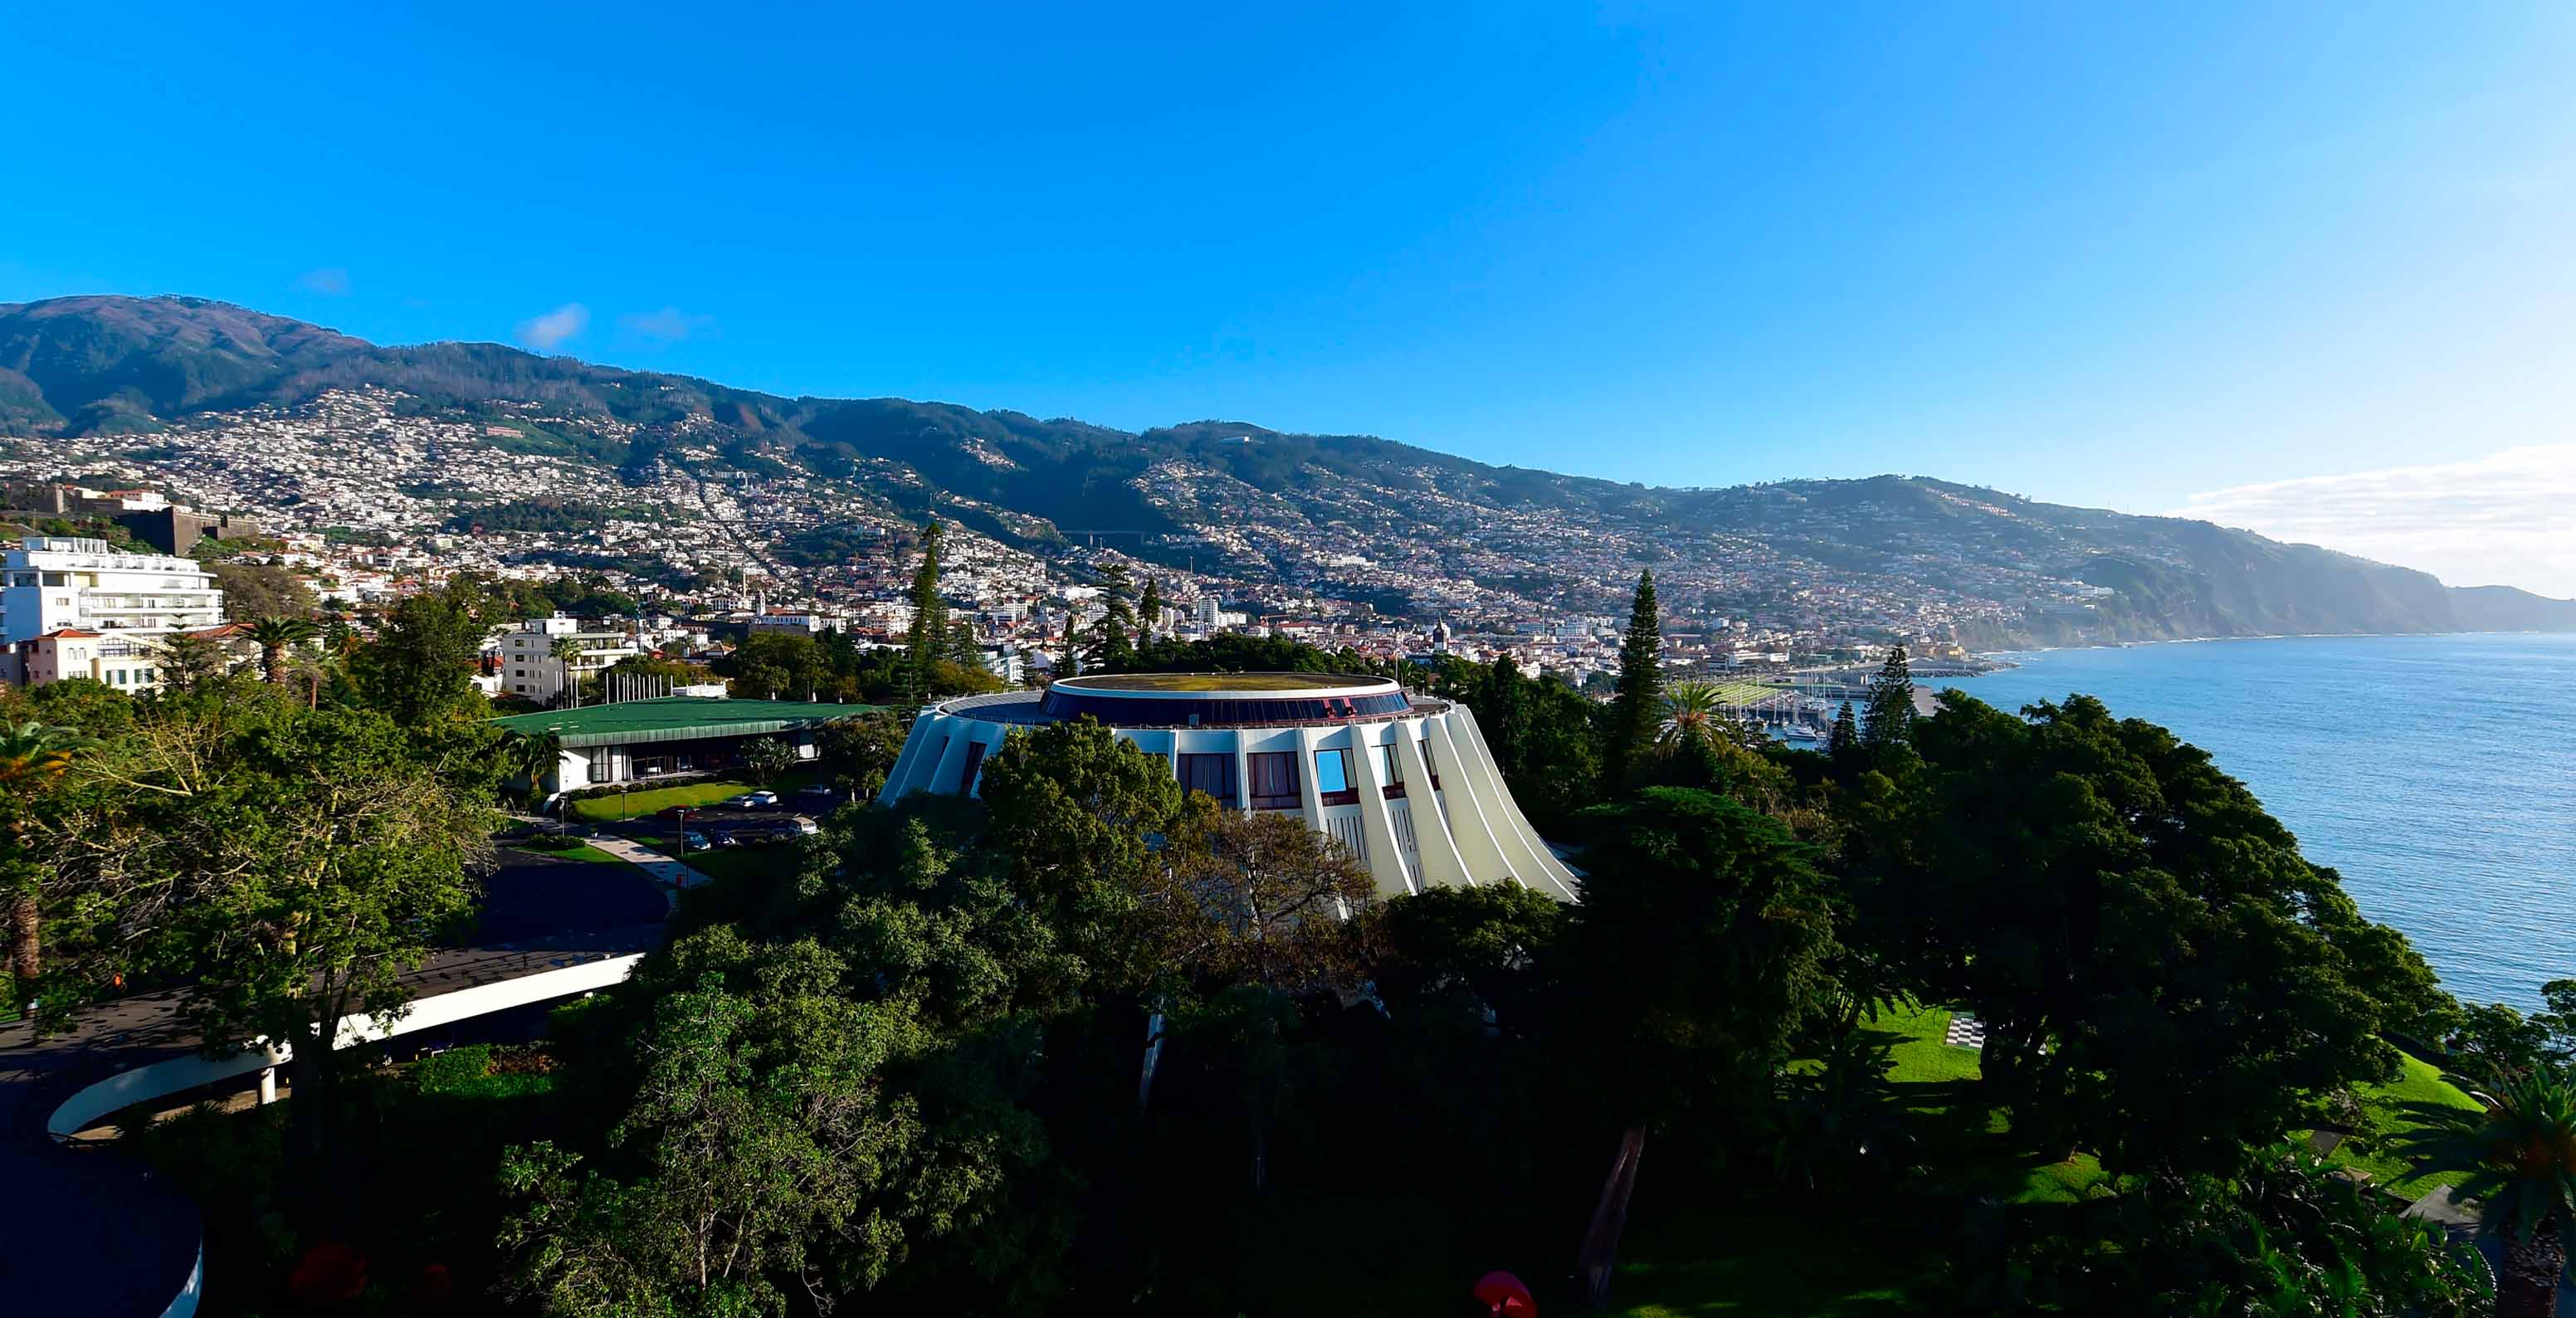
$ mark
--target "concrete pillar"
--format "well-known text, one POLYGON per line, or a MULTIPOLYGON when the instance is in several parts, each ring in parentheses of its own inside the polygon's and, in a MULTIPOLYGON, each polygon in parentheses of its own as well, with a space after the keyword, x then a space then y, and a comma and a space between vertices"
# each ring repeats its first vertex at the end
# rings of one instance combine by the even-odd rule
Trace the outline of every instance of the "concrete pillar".
POLYGON ((887 802, 897 800, 912 788, 911 778, 924 755, 925 731, 940 716, 930 710, 924 710, 916 719, 895 764, 889 772, 885 786, 881 789, 880 800, 887 802))
POLYGON ((1325 734, 1323 730, 1311 727, 1303 727, 1296 730, 1294 755, 1300 786, 1301 808, 1305 824, 1310 830, 1320 833, 1326 832, 1315 769, 1315 753, 1325 734))
POLYGON ((1403 722, 1394 725, 1394 737, 1407 787, 1407 800, 1422 867, 1422 886, 1473 886, 1476 881, 1451 834, 1449 822, 1438 799, 1452 784, 1437 792, 1431 787, 1432 775, 1415 736, 1419 723, 1403 722))
POLYGON ((1381 898, 1409 894, 1414 888, 1393 823, 1391 807, 1384 794, 1385 783, 1378 748, 1385 743, 1374 740, 1386 725, 1366 724, 1355 726, 1352 732, 1352 779, 1359 792, 1360 815, 1368 853, 1367 860, 1381 898))
POLYGON ((258 1105, 263 1106, 273 1104, 277 1099, 277 1068, 272 1065, 260 1069, 258 1084, 258 1105))
POLYGON ((1475 718, 1464 706, 1456 706, 1448 720, 1449 730, 1489 783, 1495 808, 1489 812, 1498 826, 1507 829, 1502 838, 1507 849, 1515 847, 1531 861, 1528 869, 1516 865, 1524 882, 1567 900, 1576 898, 1576 879, 1536 832, 1514 800, 1475 718))
POLYGON ((1432 752, 1449 771, 1443 782, 1451 830, 1461 856, 1481 882, 1519 881, 1521 877, 1498 840, 1495 822, 1490 818, 1477 770, 1448 732, 1445 715, 1426 718, 1423 727, 1432 752))
POLYGON ((973 728, 962 720, 942 716, 940 731, 946 734, 945 748, 926 778, 917 784, 915 789, 939 793, 952 793, 957 790, 962 772, 967 747, 973 738, 973 728))

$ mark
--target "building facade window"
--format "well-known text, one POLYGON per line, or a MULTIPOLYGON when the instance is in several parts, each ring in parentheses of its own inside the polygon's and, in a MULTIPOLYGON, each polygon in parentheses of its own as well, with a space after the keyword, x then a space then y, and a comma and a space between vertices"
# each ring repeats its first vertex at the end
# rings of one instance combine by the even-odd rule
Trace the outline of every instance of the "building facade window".
POLYGON ((1316 751, 1316 784, 1321 804, 1327 806, 1354 804, 1358 801, 1358 790, 1352 785, 1348 749, 1333 748, 1316 751))
POLYGON ((1378 747, 1386 786, 1382 790, 1383 797, 1388 800, 1403 799, 1407 793, 1402 772, 1402 763, 1398 748, 1395 744, 1389 743, 1378 747))
POLYGON ((978 779, 979 772, 987 750, 986 745, 980 741, 968 743, 965 754, 959 787, 961 793, 970 795, 974 792, 978 779))
POLYGON ((1185 753, 1178 756, 1177 775, 1180 786, 1186 791, 1204 792, 1222 804, 1230 807, 1238 804, 1234 756, 1230 754, 1197 754, 1185 753))
POLYGON ((1255 809, 1297 809, 1302 807, 1296 755, 1289 752, 1262 752, 1246 756, 1251 793, 1250 805, 1255 809))

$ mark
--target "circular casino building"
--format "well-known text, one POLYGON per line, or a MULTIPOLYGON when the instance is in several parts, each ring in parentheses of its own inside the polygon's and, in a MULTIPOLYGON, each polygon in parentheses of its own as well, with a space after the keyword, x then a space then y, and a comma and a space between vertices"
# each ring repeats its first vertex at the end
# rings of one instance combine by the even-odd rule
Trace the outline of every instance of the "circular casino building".
POLYGON ((1574 896, 1574 879, 1516 807, 1468 708, 1412 695, 1386 679, 1306 673, 1101 675, 1062 679, 1045 690, 959 698, 935 705, 918 716, 880 799, 889 803, 916 792, 974 793, 982 762, 1013 730, 1090 716, 1167 765, 1180 783, 1238 809, 1298 812, 1309 826, 1340 841, 1365 863, 1385 896, 1447 886, 1511 881, 1565 899, 1574 896))

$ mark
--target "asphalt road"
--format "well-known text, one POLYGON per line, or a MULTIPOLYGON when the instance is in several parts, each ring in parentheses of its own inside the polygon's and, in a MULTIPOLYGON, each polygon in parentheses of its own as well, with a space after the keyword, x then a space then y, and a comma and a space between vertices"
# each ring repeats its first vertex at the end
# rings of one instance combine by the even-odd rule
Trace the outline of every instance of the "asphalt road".
MULTIPOLYGON (((198 1042, 178 1021, 176 991, 124 998, 86 1011, 71 1032, 38 1038, 21 1022, 0 1026, 0 1209, 0 1314, 157 1318, 181 1288, 196 1257, 198 1207, 110 1149, 60 1147, 46 1134, 47 1117, 78 1089, 114 1073, 193 1050, 198 1042)), ((655 946, 662 940, 666 899, 632 867, 505 852, 505 866, 490 878, 479 944, 440 954, 406 978, 417 996, 429 996, 655 946)))

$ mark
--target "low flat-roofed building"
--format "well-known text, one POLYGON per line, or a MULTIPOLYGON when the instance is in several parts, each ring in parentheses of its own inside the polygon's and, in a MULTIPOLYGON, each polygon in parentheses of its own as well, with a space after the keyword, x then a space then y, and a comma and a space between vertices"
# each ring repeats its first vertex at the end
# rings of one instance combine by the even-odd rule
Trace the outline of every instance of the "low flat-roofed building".
POLYGON ((570 790, 606 784, 660 780, 730 770, 739 765, 743 745, 763 737, 783 737, 796 747, 800 760, 818 758, 817 731, 828 723, 877 711, 879 705, 706 698, 675 696, 505 716, 492 720, 498 727, 526 735, 556 734, 563 746, 562 760, 550 790, 570 790))

